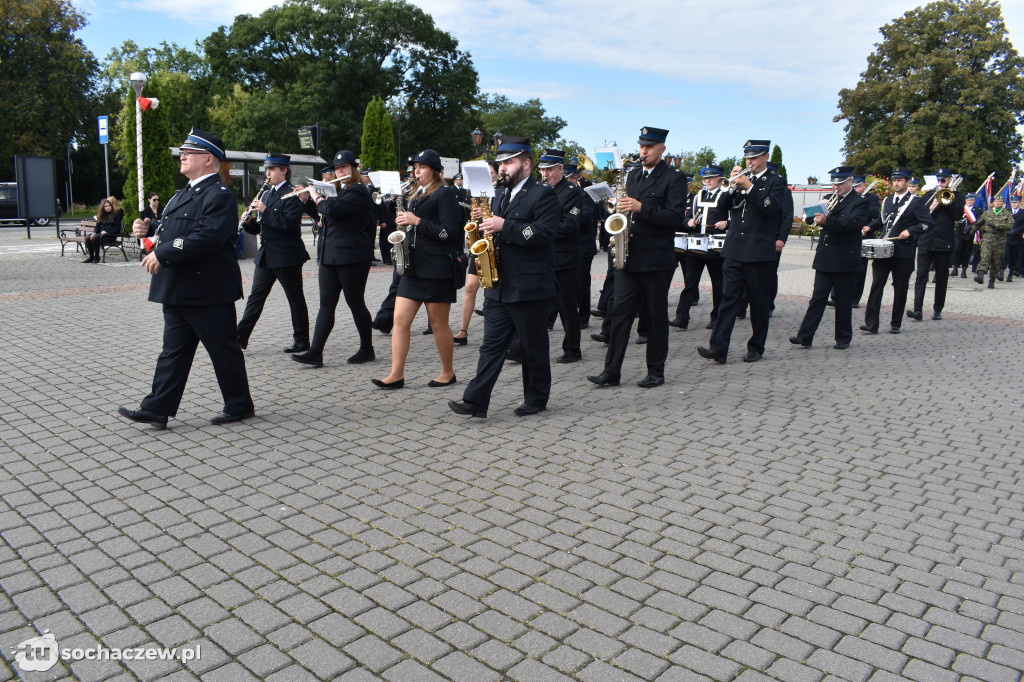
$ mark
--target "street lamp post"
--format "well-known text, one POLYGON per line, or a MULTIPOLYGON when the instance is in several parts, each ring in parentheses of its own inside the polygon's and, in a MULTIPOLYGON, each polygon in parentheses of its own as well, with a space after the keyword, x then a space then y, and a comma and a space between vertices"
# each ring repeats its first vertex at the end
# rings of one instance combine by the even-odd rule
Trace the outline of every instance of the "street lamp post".
POLYGON ((142 117, 142 109, 140 99, 144 88, 148 80, 145 74, 140 72, 133 72, 130 76, 130 83, 136 95, 135 101, 136 121, 137 178, 138 190, 138 200, 139 214, 141 215, 145 207, 144 197, 143 158, 142 117))
MULTIPOLYGON (((479 151, 483 138, 483 133, 478 127, 471 133, 471 137, 475 152, 475 155, 479 156, 479 151)), ((487 149, 485 147, 485 158, 489 163, 489 154, 487 149)))

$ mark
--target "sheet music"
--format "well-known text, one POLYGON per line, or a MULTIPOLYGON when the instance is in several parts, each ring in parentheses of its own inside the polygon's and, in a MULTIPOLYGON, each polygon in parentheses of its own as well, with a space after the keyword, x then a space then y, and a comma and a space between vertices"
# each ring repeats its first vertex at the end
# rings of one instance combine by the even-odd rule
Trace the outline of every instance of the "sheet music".
POLYGON ((311 185, 317 192, 321 196, 328 198, 337 196, 337 189, 335 184, 319 181, 320 180, 311 179, 311 185))
POLYGON ((471 196, 478 197, 485 196, 490 198, 494 198, 495 192, 490 172, 490 165, 485 161, 469 161, 462 164, 463 183, 464 187, 468 190, 471 196))
POLYGON ((610 200, 614 198, 614 193, 609 186, 607 182, 601 182, 589 186, 583 189, 592 199, 596 203, 600 203, 605 200, 610 200))

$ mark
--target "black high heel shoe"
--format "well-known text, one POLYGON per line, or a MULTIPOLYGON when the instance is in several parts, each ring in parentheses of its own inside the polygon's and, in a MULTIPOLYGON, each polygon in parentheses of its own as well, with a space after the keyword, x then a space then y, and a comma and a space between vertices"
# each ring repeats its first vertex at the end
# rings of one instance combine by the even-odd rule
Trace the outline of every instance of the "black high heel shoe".
POLYGON ((388 390, 400 389, 404 387, 404 378, 388 383, 375 378, 371 380, 374 385, 380 388, 388 390))
POLYGON ((468 342, 468 334, 467 330, 461 328, 460 333, 466 333, 467 336, 463 337, 453 336, 453 340, 456 345, 466 345, 468 342))

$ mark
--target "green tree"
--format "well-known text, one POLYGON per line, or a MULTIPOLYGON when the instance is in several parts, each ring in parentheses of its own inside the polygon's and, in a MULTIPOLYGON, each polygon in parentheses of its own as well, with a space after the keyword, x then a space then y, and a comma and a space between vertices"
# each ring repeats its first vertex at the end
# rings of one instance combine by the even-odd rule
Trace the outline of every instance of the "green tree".
MULTIPOLYGON (((166 204, 175 191, 175 181, 178 171, 170 151, 171 141, 164 103, 157 108, 142 112, 143 150, 143 176, 145 193, 156 192, 160 195, 162 203, 166 204)), ((133 92, 125 95, 115 126, 115 133, 112 138, 117 160, 125 178, 123 188, 123 204, 126 226, 139 215, 138 202, 135 99, 133 92)), ((143 93, 148 98, 161 98, 162 84, 160 76, 152 76, 143 93)))
POLYGON ((910 11, 880 29, 883 39, 868 58, 868 65, 856 87, 839 91, 839 121, 845 121, 845 160, 862 172, 888 174, 895 165, 907 165, 919 173, 930 172, 940 166, 952 167, 965 176, 965 186, 976 186, 992 171, 1005 178, 1009 175, 1011 162, 1021 157, 1022 139, 1016 127, 1024 121, 1024 79, 1021 74, 1024 63, 1009 40, 999 4, 994 0, 940 0, 910 11))
POLYGON ((92 110, 91 81, 98 67, 94 56, 74 34, 86 25, 85 18, 66 0, 3 0, 2 5, 2 27, 0 31, 0 99, 3 103, 3 114, 0 118, 0 177, 13 178, 13 154, 52 155, 63 160, 67 144, 95 129, 95 119, 87 118, 92 110))
POLYGON ((360 160, 363 166, 371 168, 376 171, 385 170, 397 170, 397 162, 394 143, 394 132, 383 100, 375 96, 367 105, 364 118, 361 141, 361 151, 360 160))
POLYGON ((788 177, 783 161, 781 147, 776 144, 773 148, 769 161, 777 167, 779 175, 781 175, 784 179, 788 177))
MULTIPOLYGON (((285 151, 297 147, 296 128, 319 121, 323 130, 322 148, 327 155, 339 148, 358 150, 366 105, 374 95, 409 103, 403 130, 403 149, 429 146, 446 155, 466 147, 468 142, 450 143, 442 134, 454 134, 457 129, 468 141, 469 123, 467 113, 475 103, 476 77, 469 55, 459 50, 456 39, 436 27, 428 14, 404 0, 287 0, 257 16, 239 15, 229 29, 222 27, 202 41, 212 74, 226 83, 238 84, 246 98, 244 107, 220 102, 220 109, 234 107, 236 113, 221 131, 226 144, 236 149, 273 148, 285 151), (423 132, 428 123, 442 128, 423 132)), ((241 97, 238 90, 223 95, 221 100, 241 97)))
MULTIPOLYGON (((520 103, 513 102, 503 95, 485 94, 480 99, 477 124, 483 133, 486 144, 495 133, 500 132, 505 135, 530 137, 534 147, 553 146, 559 137, 559 132, 566 126, 566 121, 560 117, 548 117, 540 100, 536 98, 520 103)), ((468 130, 466 136, 469 139, 468 130)))

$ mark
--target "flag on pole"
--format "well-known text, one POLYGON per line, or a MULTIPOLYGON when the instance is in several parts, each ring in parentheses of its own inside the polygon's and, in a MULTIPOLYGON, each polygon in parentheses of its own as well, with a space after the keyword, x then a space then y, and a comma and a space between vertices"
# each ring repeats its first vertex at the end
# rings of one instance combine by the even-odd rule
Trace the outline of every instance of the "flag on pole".
POLYGON ((992 188, 992 184, 995 173, 991 173, 979 187, 975 193, 975 201, 974 212, 977 213, 983 212, 988 209, 991 202, 992 188))
POLYGON ((1015 166, 1012 170, 1010 178, 1001 188, 998 193, 1002 198, 1005 206, 1008 207, 1010 203, 1010 197, 1012 193, 1014 185, 1017 169, 1015 166))

